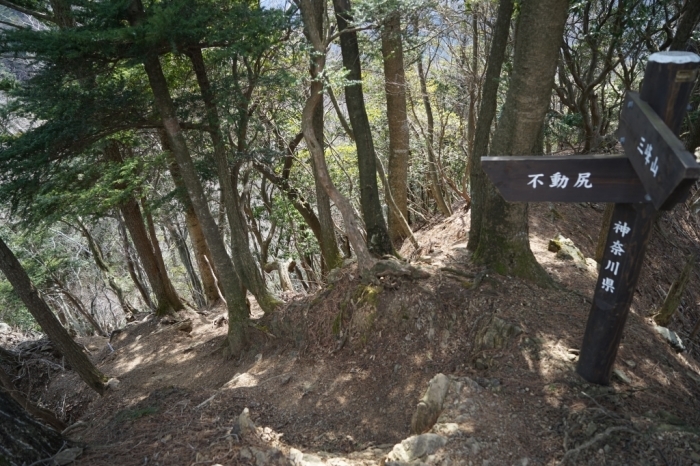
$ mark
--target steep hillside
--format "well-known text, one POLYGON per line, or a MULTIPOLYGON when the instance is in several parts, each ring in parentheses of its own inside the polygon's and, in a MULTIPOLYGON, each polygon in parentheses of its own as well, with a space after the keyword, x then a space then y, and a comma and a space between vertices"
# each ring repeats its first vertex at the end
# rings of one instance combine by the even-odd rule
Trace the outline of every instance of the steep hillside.
POLYGON ((254 348, 237 359, 225 361, 217 350, 226 330, 218 324, 224 309, 182 313, 177 319, 158 321, 148 315, 108 339, 94 337, 83 341, 102 371, 115 378, 107 395, 99 399, 69 371, 56 371, 40 399, 73 426, 67 436, 86 445, 77 465, 194 464, 422 464, 700 464, 700 370, 697 344, 689 336, 700 316, 697 308, 699 276, 694 272, 680 308, 669 327, 682 337, 688 349, 678 354, 653 329, 650 317, 684 264, 685 256, 699 245, 697 217, 685 208, 662 217, 656 227, 618 356, 611 387, 587 385, 574 371, 597 273, 591 261, 564 260, 548 250, 549 240, 560 234, 572 240, 588 259, 594 255, 604 205, 538 205, 531 207, 531 245, 538 259, 559 285, 544 289, 522 280, 495 275, 472 264, 466 249, 469 214, 458 208, 453 216, 418 230, 419 251, 405 245, 403 255, 431 275, 420 280, 389 276, 377 283, 361 283, 353 265, 340 270, 326 288, 313 296, 293 296, 280 312, 257 320, 254 348), (432 394, 444 401, 437 424, 417 427, 430 433, 409 440, 412 416, 431 379, 432 394))

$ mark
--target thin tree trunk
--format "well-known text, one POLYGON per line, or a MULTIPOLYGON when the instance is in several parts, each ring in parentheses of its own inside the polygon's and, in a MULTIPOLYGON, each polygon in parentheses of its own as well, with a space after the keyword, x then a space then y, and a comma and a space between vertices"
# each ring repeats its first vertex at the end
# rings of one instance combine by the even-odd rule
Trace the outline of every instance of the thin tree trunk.
MULTIPOLYGON (((322 259, 322 271, 326 273, 342 265, 342 257, 338 245, 335 233, 335 228, 331 213, 330 198, 320 182, 317 168, 312 156, 311 165, 314 175, 314 183, 317 205, 319 226, 320 228, 319 243, 322 259)), ((324 148, 324 116, 323 93, 314 111, 313 122, 318 144, 324 148)), ((320 36, 324 35, 323 23, 326 3, 318 1, 313 4, 314 23, 317 29, 315 32, 320 36)), ((304 32, 306 39, 310 40, 308 25, 305 25, 304 32)))
POLYGON ((72 367, 88 386, 100 394, 104 393, 106 377, 94 366, 82 349, 71 337, 55 316, 32 283, 29 277, 17 259, 1 238, 0 241, 0 268, 11 285, 26 307, 43 330, 72 367))
MULTIPOLYGON (((172 288, 168 276, 161 272, 156 254, 145 227, 141 210, 138 203, 132 196, 128 196, 119 206, 126 226, 131 236, 135 248, 143 266, 156 299, 156 315, 164 315, 182 309, 182 304, 177 297, 167 291, 172 288)), ((104 153, 107 160, 117 164, 124 164, 118 141, 111 140, 105 148, 104 153)), ((121 184, 114 187, 120 189, 125 188, 121 184)))
POLYGON ((658 312, 654 317, 655 324, 662 326, 668 326, 674 314, 681 303, 682 295, 684 294, 693 269, 697 260, 697 253, 694 252, 689 255, 685 265, 681 273, 671 286, 665 299, 661 307, 658 312))
POLYGON ((83 237, 87 240, 89 249, 97 266, 101 273, 104 279, 115 294, 125 315, 133 315, 136 311, 127 300, 121 287, 117 283, 111 269, 105 260, 101 249, 90 232, 80 219, 77 219, 78 227, 83 237))
POLYGON ((388 173, 388 187, 386 198, 393 197, 393 205, 389 204, 388 227, 390 237, 394 244, 398 246, 406 236, 403 225, 408 216, 407 186, 410 149, 409 131, 406 100, 406 88, 401 31, 400 11, 396 10, 389 15, 383 25, 381 33, 385 86, 389 140, 388 173))
MULTIPOLYGON (((491 152, 495 155, 528 155, 533 153, 543 125, 544 117, 549 105, 559 50, 570 3, 566 0, 542 0, 535 2, 525 2, 521 9, 515 44, 512 79, 494 137, 491 152)), ((521 277, 543 284, 551 283, 551 278, 537 262, 530 248, 528 230, 528 204, 520 203, 512 204, 505 201, 491 183, 485 183, 485 204, 482 213, 482 228, 479 243, 473 257, 476 262, 486 265, 501 274, 521 277)))
POLYGON ((425 142, 428 159, 428 170, 432 194, 441 213, 446 216, 451 215, 451 210, 447 205, 443 196, 441 178, 438 173, 438 167, 434 149, 434 120, 432 108, 427 90, 426 78, 423 67, 421 56, 418 61, 418 70, 422 99, 427 118, 427 135, 425 135, 425 142))
POLYGON ((274 261, 266 264, 264 268, 265 272, 270 273, 277 270, 279 276, 280 282, 280 286, 283 291, 294 291, 294 288, 290 278, 288 269, 292 260, 285 260, 281 261, 274 261))
POLYGON ((358 161, 360 185, 360 200, 367 236, 367 243, 370 251, 379 256, 394 253, 393 246, 388 234, 380 203, 376 172, 376 158, 370 126, 365 107, 363 90, 361 83, 362 76, 359 49, 356 31, 349 30, 352 19, 350 13, 351 8, 349 0, 332 0, 340 33, 340 45, 344 66, 348 71, 347 79, 355 83, 345 86, 346 104, 355 139, 358 161))
MULTIPOLYGON (((201 224, 207 243, 212 254, 212 259, 217 272, 229 312, 228 349, 232 354, 238 354, 247 345, 247 326, 249 319, 249 311, 243 286, 229 257, 224 243, 212 216, 200 181, 198 177, 185 139, 180 126, 170 92, 157 55, 151 54, 145 57, 143 63, 155 101, 155 106, 159 113, 184 182, 190 195, 195 212, 201 224)), ((131 25, 139 25, 144 17, 143 7, 140 0, 134 0, 130 5, 131 25)))
POLYGON ((208 123, 213 129, 210 133, 214 148, 214 156, 217 168, 219 181, 223 190, 223 194, 231 235, 232 254, 235 258, 233 264, 244 286, 248 288, 255 297, 258 303, 265 312, 272 312, 280 302, 269 292, 248 244, 248 234, 245 227, 234 182, 236 178, 229 168, 225 145, 212 89, 207 76, 201 49, 195 47, 187 52, 195 72, 207 115, 208 123))
POLYGON ((61 292, 75 309, 83 316, 99 335, 105 337, 109 335, 105 332, 92 314, 90 314, 83 304, 65 285, 62 281, 54 277, 52 280, 61 292))
MULTIPOLYGON (((478 92, 478 64, 479 44, 478 23, 477 14, 478 4, 472 4, 472 48, 471 81, 469 84, 469 103, 467 121, 467 147, 468 155, 471 159, 474 153, 474 149, 476 126, 476 115, 478 92)), ((470 174, 466 172, 465 181, 470 174)), ((467 167, 471 166, 468 162, 467 167)))
POLYGON ((173 181, 178 192, 177 197, 183 206, 183 210, 186 225, 192 245, 195 258, 202 281, 202 286, 205 298, 209 305, 215 305, 219 300, 219 292, 214 275, 209 264, 210 260, 204 259, 212 257, 205 240, 201 225, 195 213, 192 202, 179 170, 179 168, 170 148, 165 132, 161 130, 161 144, 163 148, 167 153, 170 161, 168 165, 173 181))
POLYGON ((165 218, 163 222, 170 235, 175 243, 180 259, 186 271, 188 279, 192 288, 192 293, 195 304, 200 308, 204 307, 206 303, 204 296, 202 285, 195 271, 194 267, 186 240, 178 229, 169 219, 165 218))
POLYGON ((372 268, 376 261, 370 252, 362 236, 359 224, 351 204, 334 186, 328 172, 323 149, 318 143, 313 124, 313 115, 323 89, 323 84, 320 80, 325 66, 325 55, 326 45, 318 32, 318 28, 313 14, 314 8, 312 2, 321 0, 301 0, 301 8, 304 22, 309 32, 311 44, 314 50, 311 59, 312 61, 310 95, 304 107, 302 115, 302 127, 306 143, 316 165, 319 181, 340 212, 343 218, 346 232, 358 258, 358 267, 362 274, 372 268))
MULTIPOLYGON (((176 302, 181 304, 180 299, 168 275, 160 245, 158 240, 152 215, 143 198, 141 204, 145 213, 146 223, 149 237, 156 260, 160 274, 165 285, 169 302, 176 302)), ((180 310, 177 307, 176 310, 180 310)))
POLYGON ((514 0, 500 0, 499 7, 488 59, 475 133, 474 148, 470 154, 469 165, 470 186, 472 201, 468 249, 472 251, 476 250, 479 243, 485 202, 485 194, 484 185, 486 181, 484 172, 481 166, 481 158, 487 154, 492 124, 496 114, 498 90, 502 65, 504 61, 509 34, 511 18, 514 10, 514 0))
MULTIPOLYGON (((317 205, 318 217, 320 228, 320 244, 321 254, 323 261, 323 272, 327 274, 331 270, 341 266, 342 264, 342 257, 338 245, 335 233, 335 226, 332 217, 331 210, 330 199, 319 180, 318 171, 313 157, 310 164, 314 174, 314 181, 317 205)), ((324 148, 324 119, 323 94, 321 94, 319 101, 314 111, 313 121, 314 129, 319 145, 324 148)))
POLYGON ((700 2, 696 0, 686 0, 683 14, 680 19, 675 35, 670 46, 670 50, 679 51, 684 51, 687 49, 688 43, 696 26, 700 20, 700 2))
POLYGON ((136 268, 133 258, 125 225, 123 220, 119 215, 118 222, 118 227, 122 241, 127 269, 132 280, 135 286, 141 295, 145 305, 151 310, 155 311, 155 307, 146 288, 139 277, 136 268))

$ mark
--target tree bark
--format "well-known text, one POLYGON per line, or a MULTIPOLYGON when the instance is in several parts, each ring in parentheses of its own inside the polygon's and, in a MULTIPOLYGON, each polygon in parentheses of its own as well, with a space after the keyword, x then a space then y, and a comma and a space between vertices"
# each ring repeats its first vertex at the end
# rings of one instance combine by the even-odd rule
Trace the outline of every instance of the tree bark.
POLYGON ((0 464, 11 466, 34 464, 38 462, 45 464, 43 460, 47 460, 58 452, 67 443, 57 431, 38 422, 33 418, 14 400, 4 390, 0 390, 0 464))
POLYGON ((322 146, 319 145, 314 131, 313 120, 313 114, 320 98, 324 83, 320 80, 325 66, 325 57, 326 45, 318 32, 318 28, 313 14, 314 8, 313 3, 324 0, 301 0, 301 7, 303 20, 309 32, 311 44, 313 48, 311 72, 312 81, 310 88, 310 95, 304 107, 302 115, 302 127, 307 147, 315 162, 319 181, 342 215, 346 232, 358 258, 358 267, 362 274, 369 270, 376 262, 365 242, 352 206, 348 200, 336 189, 329 175, 322 146))
POLYGON ((681 51, 685 51, 687 47, 693 31, 700 20, 700 3, 696 0, 686 0, 683 13, 681 17, 674 37, 670 46, 670 50, 681 51))
MULTIPOLYGON (((323 272, 327 273, 331 270, 338 267, 342 264, 342 257, 338 245, 335 233, 335 226, 332 218, 330 200, 328 194, 323 187, 319 179, 318 170, 312 156, 311 161, 311 167, 314 174, 314 181, 318 213, 319 231, 318 239, 322 257, 323 272)), ((313 119, 314 131, 319 145, 324 148, 324 116, 323 93, 314 111, 313 119)), ((324 29, 323 25, 326 3, 318 1, 313 3, 313 12, 317 34, 322 38, 324 29)), ((307 39, 311 39, 305 23, 304 33, 307 39)))
POLYGON ((497 17, 490 48, 476 127, 473 151, 469 155, 469 166, 470 188, 472 199, 470 227, 468 243, 468 250, 475 251, 479 243, 485 200, 484 196, 485 190, 484 186, 486 179, 485 174, 481 166, 481 158, 487 154, 492 124, 496 114, 498 89, 500 81, 501 70, 504 60, 514 6, 514 0, 500 0, 497 17))
POLYGON ((73 294, 66 286, 63 282, 56 277, 53 277, 52 280, 61 293, 65 296, 72 306, 77 310, 79 314, 83 316, 99 335, 105 337, 109 335, 105 332, 92 314, 90 314, 78 297, 73 294))
POLYGON ((146 223, 148 234, 156 260, 160 276, 161 276, 166 287, 166 293, 170 302, 180 304, 179 308, 176 307, 175 310, 179 310, 183 308, 181 301, 167 273, 167 270, 165 265, 161 248, 157 236, 153 219, 152 214, 146 204, 145 199, 142 198, 141 206, 145 212, 146 223))
MULTIPOLYGON (((212 255, 212 261, 219 277, 223 294, 227 304, 229 317, 229 326, 227 338, 228 349, 232 355, 242 351, 247 343, 247 327, 249 320, 249 311, 243 286, 230 258, 216 224, 212 216, 200 181, 197 175, 186 141, 182 132, 173 101, 158 56, 154 52, 143 57, 143 63, 155 101, 155 106, 159 113, 173 153, 179 167, 183 179, 212 255)), ((130 21, 132 25, 140 25, 144 15, 143 6, 140 0, 133 0, 130 6, 130 21)))
POLYGON ((438 209, 444 216, 451 216, 451 209, 445 202, 442 190, 441 176, 439 174, 439 169, 434 149, 434 119, 431 104, 427 90, 426 78, 422 62, 422 57, 420 57, 417 65, 421 91, 422 100, 426 114, 427 120, 427 134, 424 133, 426 149, 428 160, 428 170, 432 196, 436 202, 438 209))
MULTIPOLYGON (((471 79, 468 84, 469 92, 469 103, 467 119, 467 146, 468 156, 472 159, 474 151, 475 134, 476 128, 476 114, 478 94, 478 83, 479 79, 478 68, 479 40, 477 10, 479 5, 475 2, 472 6, 472 48, 471 79)), ((494 29, 494 37, 496 32, 494 29)))
POLYGON ((388 173, 388 184, 395 206, 389 205, 388 226, 389 235, 394 245, 398 246, 406 237, 400 216, 408 220, 407 186, 410 145, 406 97, 406 88, 401 31, 400 11, 396 10, 389 15, 385 21, 381 30, 382 50, 387 108, 387 115, 389 138, 388 173))
POLYGON ((171 147, 178 164, 184 182, 190 195, 196 214, 201 223, 203 232, 212 255, 213 263, 219 277, 222 290, 229 312, 229 324, 228 337, 229 349, 232 354, 239 354, 247 343, 247 326, 249 319, 249 312, 242 283, 226 250, 225 245, 212 216, 183 135, 159 60, 155 54, 145 57, 144 64, 155 99, 156 106, 161 116, 171 147))
POLYGON ((200 308, 204 307, 206 303, 203 290, 202 285, 195 271, 187 243, 185 238, 178 228, 168 219, 164 217, 163 222, 170 235, 173 239, 181 261, 184 267, 192 290, 192 294, 195 304, 200 308))
POLYGON ((195 213, 192 202, 179 170, 179 168, 170 148, 167 137, 164 131, 161 131, 161 143, 163 150, 167 152, 169 159, 169 170, 178 193, 177 196, 182 205, 187 229, 202 282, 202 287, 207 304, 214 305, 220 301, 216 280, 209 265, 211 254, 205 240, 201 225, 195 213))
POLYGON ((665 299, 661 307, 658 312, 654 317, 655 324, 662 326, 668 326, 673 316, 681 302, 682 296, 684 294, 693 269, 697 260, 697 254, 692 252, 688 257, 685 265, 681 273, 671 286, 665 299))
POLYGON ((346 104, 355 139, 358 161, 360 185, 360 196, 362 211, 366 229, 368 246, 370 251, 380 257, 386 254, 394 254, 393 246, 388 234, 381 208, 377 181, 375 153, 370 126, 365 107, 363 91, 361 82, 362 78, 359 49, 356 31, 349 30, 352 19, 350 12, 350 0, 332 0, 340 33, 340 45, 344 67, 348 70, 347 79, 354 82, 345 87, 346 104))
POLYGON ((267 313, 275 309, 279 302, 269 291, 248 245, 248 237, 239 203, 238 195, 234 181, 236 177, 232 175, 228 162, 225 144, 213 92, 207 75, 202 53, 200 48, 192 48, 188 54, 197 79, 207 115, 208 123, 213 129, 210 133, 214 148, 214 155, 219 180, 221 187, 231 234, 232 253, 235 259, 233 264, 244 286, 250 290, 263 310, 267 313))
MULTIPOLYGON (((138 203, 131 195, 126 200, 122 201, 119 207, 123 217, 126 227, 129 231, 137 253, 143 265, 147 277, 156 299, 156 315, 164 315, 182 309, 182 305, 176 295, 167 291, 172 286, 168 277, 162 273, 152 244, 145 226, 141 210, 138 203)), ((123 161, 118 142, 111 140, 103 151, 108 160, 121 165, 123 161)), ((124 189, 121 185, 116 187, 120 189, 124 189)))
POLYGON ((154 312, 156 308, 154 305, 146 288, 139 277, 134 260, 132 255, 124 220, 120 216, 118 219, 118 228, 122 241, 127 269, 134 284, 141 295, 145 305, 154 312))
POLYGON ((17 259, 1 238, 0 241, 0 268, 31 314, 68 362, 88 386, 100 394, 104 393, 106 377, 95 367, 81 348, 71 337, 55 316, 32 283, 29 277, 17 259))
POLYGON ((125 315, 134 314, 136 311, 127 300, 121 287, 117 283, 111 269, 105 260, 101 249, 90 232, 80 219, 77 219, 78 229, 81 233, 88 243, 88 247, 95 263, 104 279, 115 294, 125 315))
MULTIPOLYGON (((560 45, 568 12, 568 0, 542 0, 523 3, 521 10, 515 44, 513 73, 505 104, 494 135, 491 153, 495 155, 521 155, 532 154, 540 134, 546 112, 549 106, 560 45)), ((552 280, 537 262, 530 248, 528 229, 528 209, 525 203, 510 204, 505 201, 490 182, 485 185, 484 205, 479 243, 474 254, 474 261, 488 266, 500 274, 522 277, 547 285, 552 280)))

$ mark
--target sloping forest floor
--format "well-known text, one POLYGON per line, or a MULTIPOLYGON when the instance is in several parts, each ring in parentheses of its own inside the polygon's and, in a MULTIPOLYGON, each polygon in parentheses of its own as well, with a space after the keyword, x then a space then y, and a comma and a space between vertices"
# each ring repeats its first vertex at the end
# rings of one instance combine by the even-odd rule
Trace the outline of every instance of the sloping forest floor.
POLYGON ((609 388, 587 384, 574 371, 598 272, 590 263, 558 259, 547 244, 558 232, 572 240, 588 259, 594 255, 604 204, 540 204, 531 206, 530 239, 536 258, 562 287, 546 290, 523 280, 491 274, 471 264, 466 248, 469 214, 458 208, 453 216, 422 228, 416 235, 423 249, 412 252, 408 244, 401 253, 432 275, 422 280, 387 278, 377 285, 361 284, 353 265, 340 270, 330 285, 313 296, 291 296, 282 310, 257 322, 253 348, 238 359, 224 360, 217 350, 225 336, 225 326, 214 323, 224 309, 209 309, 206 313, 184 312, 175 319, 160 321, 145 315, 111 338, 80 338, 103 373, 116 378, 106 396, 98 397, 51 355, 50 346, 13 334, 0 335, 0 343, 23 350, 28 357, 19 374, 19 386, 73 427, 66 436, 85 447, 75 465, 322 465, 432 464, 449 465, 620 464, 637 465, 700 465, 700 346, 688 337, 700 317, 700 276, 696 270, 670 327, 683 338, 688 350, 678 354, 654 331, 651 317, 684 264, 686 255, 700 246, 700 220, 685 207, 663 215, 656 225, 617 359, 615 376, 609 388), (412 416, 431 379, 441 372, 448 377, 449 385, 441 416, 429 434, 409 440, 412 416))

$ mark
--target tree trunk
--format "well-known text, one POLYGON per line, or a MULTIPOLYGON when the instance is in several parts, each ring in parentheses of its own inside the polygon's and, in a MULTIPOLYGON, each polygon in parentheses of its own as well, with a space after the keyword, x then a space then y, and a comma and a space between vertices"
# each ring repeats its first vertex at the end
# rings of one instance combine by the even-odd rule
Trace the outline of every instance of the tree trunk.
MULTIPOLYGON (((311 165, 314 175, 314 181, 317 204, 319 227, 319 245, 321 250, 323 270, 326 273, 342 264, 342 257, 338 245, 335 233, 335 227, 331 213, 330 198, 320 182, 317 168, 312 156, 311 165)), ((323 94, 314 110, 313 121, 314 129, 318 144, 324 148, 324 117, 323 94)), ((316 34, 323 37, 323 25, 326 3, 320 1, 313 4, 314 23, 317 28, 316 34)), ((306 37, 310 41, 309 32, 305 24, 304 33, 306 37)))
POLYGON ((190 237, 195 258, 202 281, 202 286, 205 298, 209 305, 215 305, 219 300, 219 292, 216 284, 216 280, 209 265, 211 254, 205 240, 201 225, 195 213, 192 202, 179 170, 179 168, 170 148, 165 132, 161 130, 161 143, 163 150, 167 152, 169 159, 169 169, 178 193, 177 197, 183 206, 186 226, 190 237))
POLYGON ((696 26, 700 20, 700 3, 696 0, 686 0, 683 13, 681 17, 674 37, 670 46, 670 50, 679 51, 684 51, 687 49, 688 43, 696 26))
MULTIPOLYGON (((181 174, 211 252, 213 264, 216 269, 229 312, 228 349, 233 354, 240 353, 247 343, 247 326, 249 319, 249 311, 243 286, 234 268, 216 224, 212 216, 200 181, 198 177, 185 139, 180 126, 170 92, 157 55, 149 54, 142 60, 154 96, 155 104, 161 118, 174 156, 180 169, 181 174)), ((131 24, 136 25, 142 21, 144 13, 140 0, 135 0, 130 4, 131 24)))
POLYGON ((122 218, 118 216, 118 228, 122 241, 127 269, 134 284, 141 295, 145 305, 154 312, 156 308, 154 305, 146 288, 139 277, 133 257, 131 253, 131 249, 125 225, 125 223, 122 218))
POLYGON ((180 231, 169 219, 165 218, 163 222, 170 235, 175 243, 178 254, 182 263, 185 268, 188 279, 192 288, 192 294, 194 301, 198 308, 202 308, 206 305, 202 285, 195 271, 187 243, 185 238, 180 231))
POLYGON ((446 203, 443 196, 441 178, 434 149, 434 120, 432 108, 427 90, 427 84, 422 62, 422 57, 420 57, 417 65, 419 77, 422 99, 426 113, 427 121, 427 134, 425 134, 425 142, 428 161, 428 170, 431 189, 433 197, 441 213, 446 216, 451 215, 451 209, 446 203))
POLYGON ((250 290, 265 313, 275 310, 279 302, 268 290, 254 258, 249 249, 247 233, 241 211, 236 186, 233 182, 236 177, 232 175, 229 165, 224 141, 220 125, 220 121, 213 94, 206 71, 201 49, 193 48, 188 52, 198 83, 206 111, 208 122, 213 129, 210 133, 214 148, 214 155, 219 180, 221 187, 231 234, 232 255, 235 259, 233 264, 244 286, 250 290))
POLYGON ((97 321, 94 316, 89 313, 83 304, 65 285, 62 281, 54 277, 52 280, 61 292, 67 299, 73 307, 77 310, 79 314, 83 316, 99 335, 104 337, 108 336, 97 321))
POLYGON ((408 218, 407 184, 410 149, 409 140, 409 132, 406 99, 406 88, 401 31, 400 13, 398 10, 391 13, 384 23, 381 31, 383 59, 389 140, 388 171, 388 184, 395 206, 389 205, 388 225, 389 235, 394 245, 398 246, 406 237, 399 214, 403 215, 404 220, 408 218), (398 209, 398 213, 393 210, 398 209))
MULTIPOLYGON (((342 265, 342 257, 338 245, 335 233, 335 227, 331 212, 330 198, 324 189, 319 179, 317 166, 312 157, 311 165, 314 175, 314 181, 318 215, 320 230, 320 246, 323 263, 322 269, 325 274, 342 265)), ((313 120, 314 130, 319 145, 324 148, 324 117, 323 94, 321 94, 319 102, 314 110, 313 120)))
POLYGON ((332 0, 340 33, 340 45, 344 67, 348 70, 347 79, 355 83, 345 86, 346 104, 355 139, 358 161, 360 185, 360 199, 367 236, 367 243, 370 251, 378 256, 394 253, 393 246, 388 234, 381 207, 377 182, 375 153, 370 126, 365 107, 363 91, 361 83, 362 75, 359 48, 357 40, 357 33, 353 31, 347 31, 352 20, 349 12, 351 8, 349 0, 332 0))
POLYGON ((156 315, 164 315, 179 309, 181 304, 176 308, 169 300, 166 291, 166 287, 162 279, 153 249, 144 225, 140 208, 137 202, 133 198, 119 206, 127 229, 128 229, 137 253, 140 259, 152 290, 155 296, 156 302, 156 315))
POLYGON ((104 279, 115 294, 125 315, 127 316, 137 311, 131 306, 126 298, 122 289, 117 283, 111 269, 105 260, 101 249, 90 232, 80 219, 77 220, 79 230, 88 243, 88 247, 98 268, 104 279))
MULTIPOLYGON (((516 35, 512 77, 506 100, 494 137, 490 153, 494 155, 528 155, 533 153, 543 124, 545 114, 549 106, 560 45, 568 12, 568 0, 542 0, 523 3, 516 35)), ((482 224, 479 242, 474 255, 474 260, 491 268, 500 274, 519 276, 545 285, 552 280, 538 263, 530 249, 528 230, 528 209, 525 203, 510 204, 503 199, 491 183, 486 183, 484 196, 485 202, 481 217, 482 224)))
POLYGON ((71 337, 55 316, 32 283, 29 277, 17 259, 1 238, 0 240, 0 268, 15 291, 42 329, 56 346, 66 360, 85 382, 88 386, 100 394, 104 393, 106 377, 95 367, 81 348, 71 337))
POLYGON ((143 198, 141 204, 145 213, 146 223, 149 237, 156 260, 158 266, 158 270, 161 277, 166 288, 166 292, 168 299, 171 303, 178 303, 179 308, 175 307, 175 310, 179 310, 183 308, 179 297, 173 286, 171 281, 168 276, 166 267, 164 261, 162 251, 158 240, 152 215, 143 198))
POLYGON ((687 261, 679 277, 673 282, 663 303, 657 314, 654 316, 654 320, 657 325, 664 326, 668 326, 681 301, 682 296, 685 292, 689 280, 697 258, 697 254, 693 253, 688 256, 687 261))
POLYGON ((481 158, 487 154, 492 124, 496 114, 498 90, 502 65, 504 61, 506 48, 508 41, 511 19, 514 8, 514 0, 501 0, 499 7, 488 59, 475 133, 473 152, 469 154, 469 164, 470 188, 472 199, 470 227, 468 243, 468 249, 474 252, 479 244, 485 200, 484 196, 485 192, 484 185, 486 181, 485 174, 481 166, 481 158))
POLYGON ((372 256, 365 242, 352 206, 348 200, 335 187, 329 175, 322 146, 318 145, 318 140, 314 132, 313 115, 323 89, 323 84, 320 80, 325 66, 325 55, 326 45, 318 32, 315 18, 313 14, 314 8, 313 3, 324 0, 301 0, 301 7, 303 20, 309 32, 311 44, 313 48, 311 73, 312 81, 310 88, 310 95, 304 107, 302 115, 302 127, 307 147, 315 162, 319 181, 342 215, 346 232, 358 258, 358 267, 361 273, 368 271, 377 261, 372 256))
POLYGON ((289 269, 292 262, 291 260, 281 260, 277 261, 274 261, 266 264, 264 268, 265 272, 270 273, 277 270, 279 276, 280 282, 280 286, 283 291, 295 291, 289 274, 289 269))
POLYGON ((478 92, 478 63, 479 45, 478 22, 477 15, 478 3, 472 4, 472 48, 471 79, 469 85, 469 103, 467 121, 467 145, 468 157, 473 158, 476 126, 476 115, 478 92))
MULTIPOLYGON (((128 196, 119 206, 126 226, 131 236, 135 248, 143 266, 156 299, 156 315, 164 315, 182 309, 182 304, 174 291, 167 275, 160 268, 155 250, 147 232, 139 205, 133 196, 128 196)), ((118 141, 111 140, 104 149, 104 153, 107 160, 120 165, 124 163, 118 141)), ((120 184, 114 188, 125 189, 124 185, 120 184)))
POLYGON ((40 463, 46 465, 48 459, 54 455, 65 446, 66 442, 59 432, 38 422, 33 418, 14 400, 4 390, 0 390, 0 464, 11 466, 27 465, 40 463))

